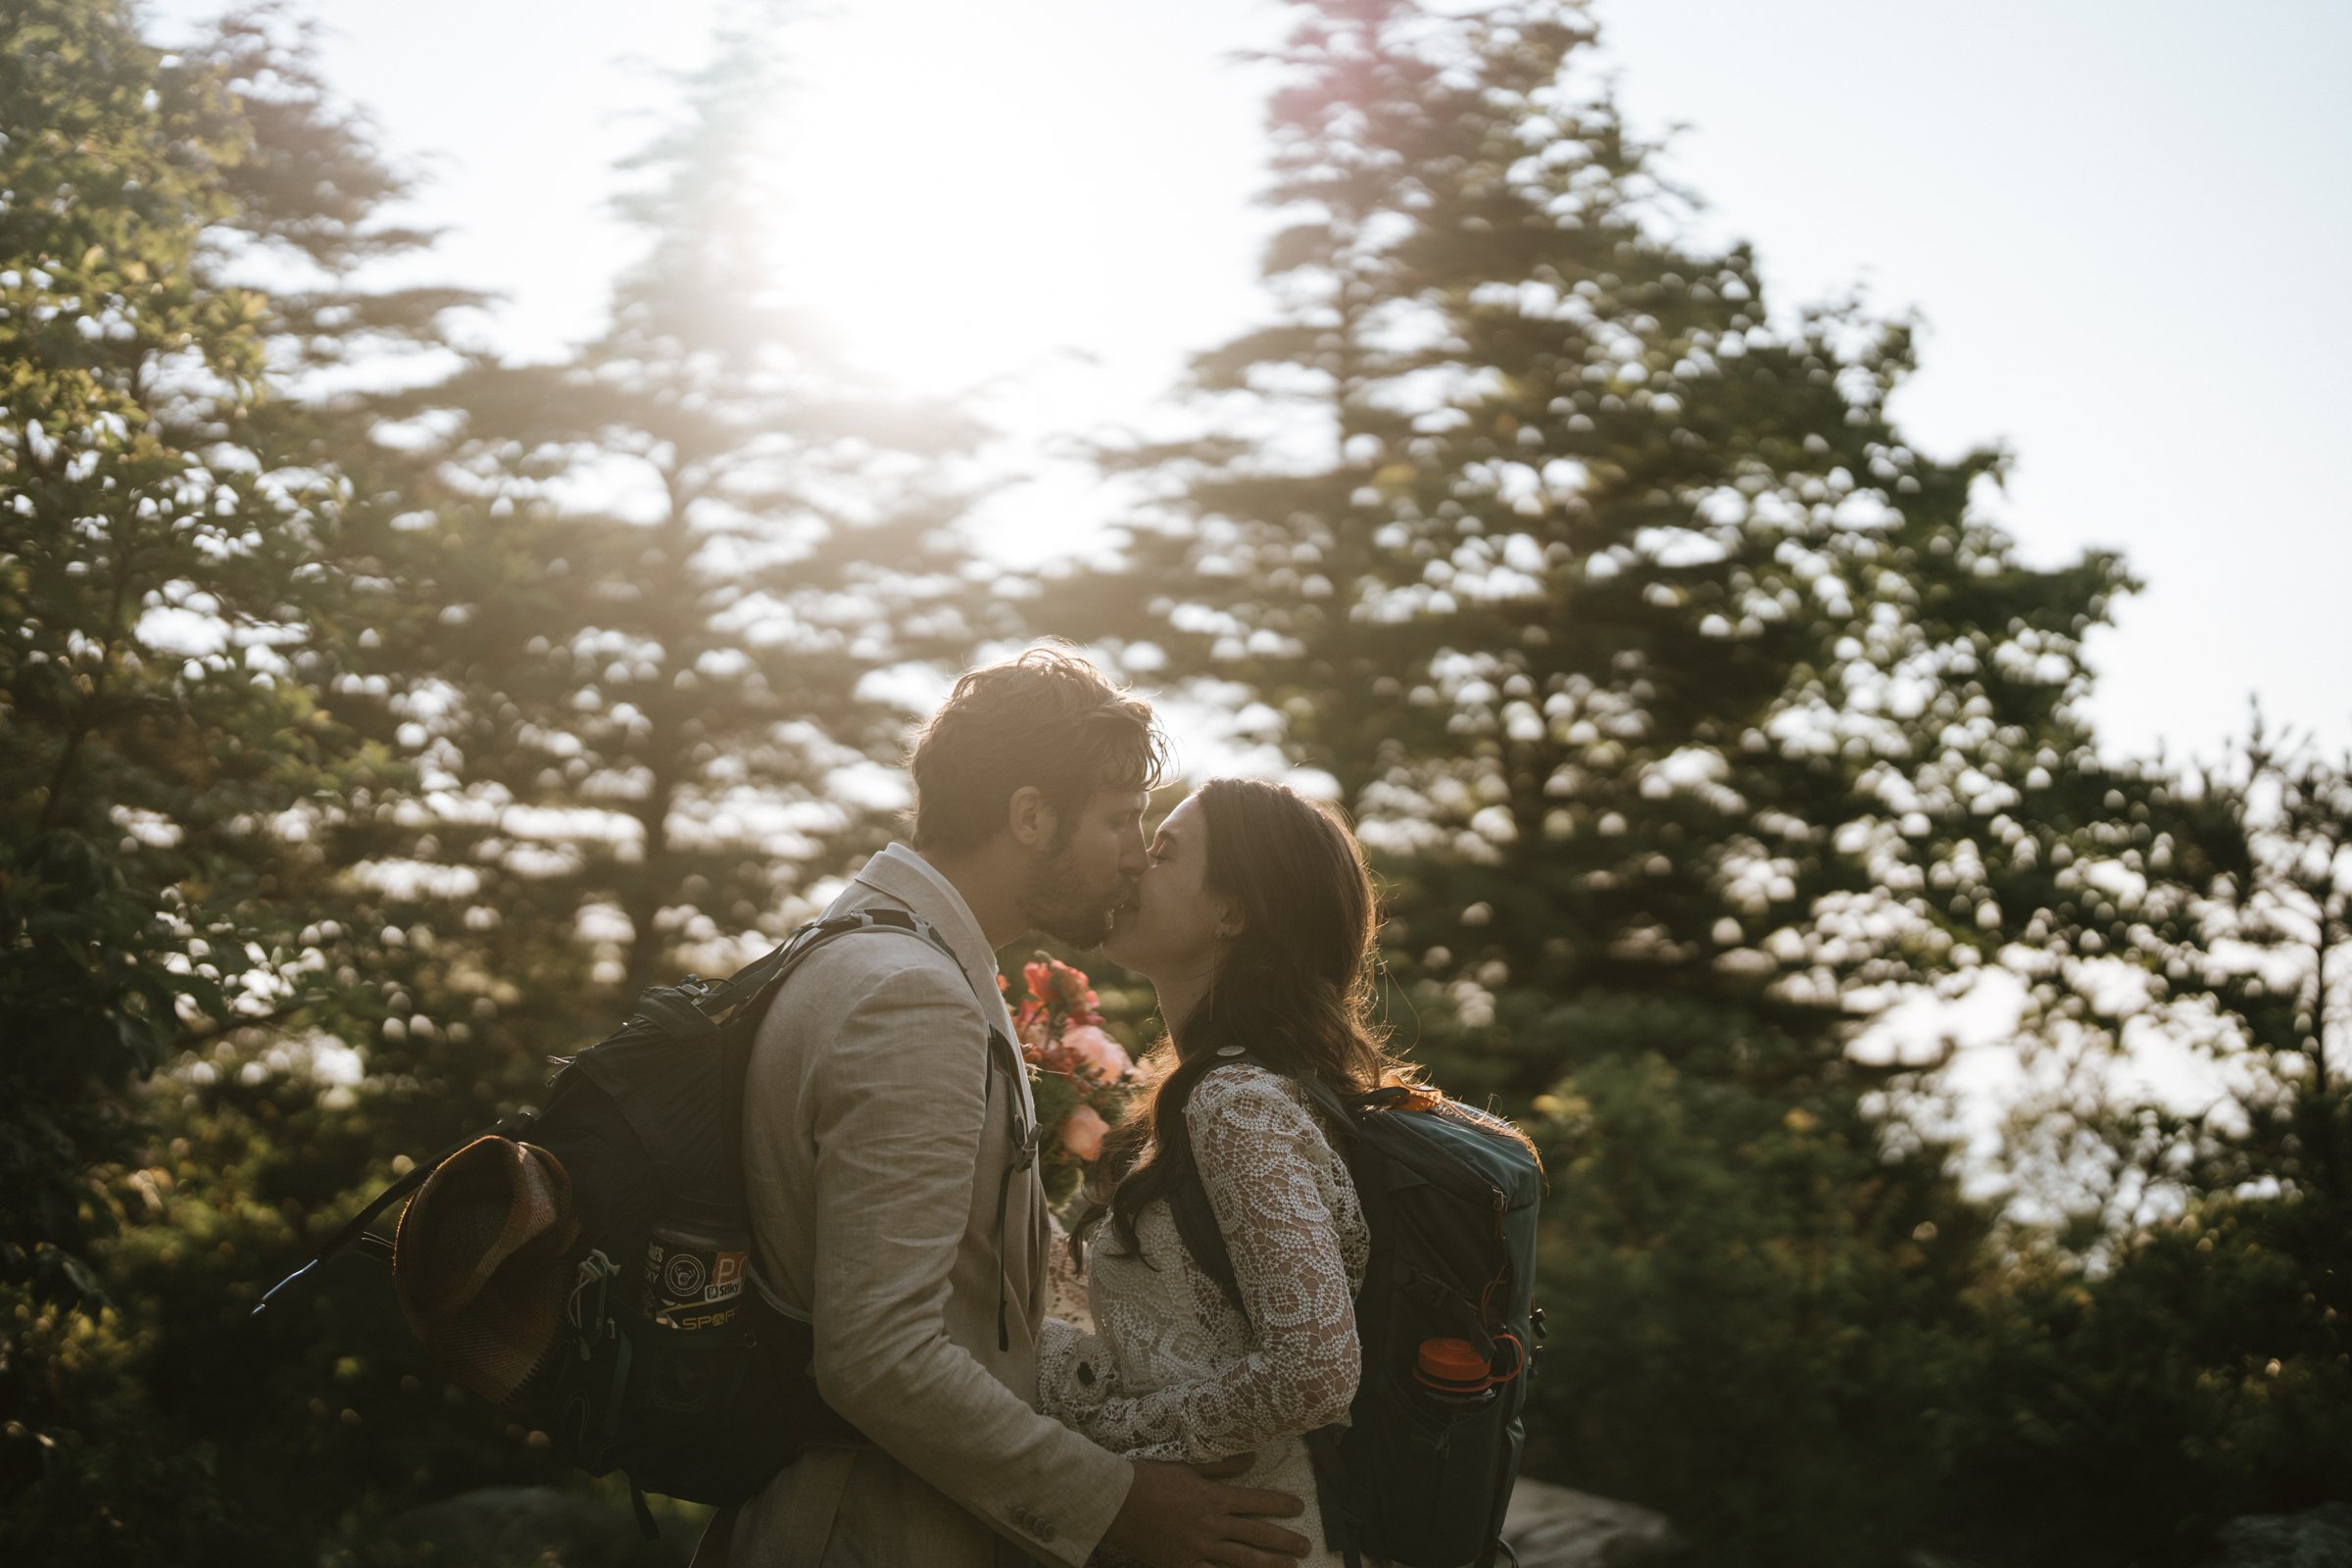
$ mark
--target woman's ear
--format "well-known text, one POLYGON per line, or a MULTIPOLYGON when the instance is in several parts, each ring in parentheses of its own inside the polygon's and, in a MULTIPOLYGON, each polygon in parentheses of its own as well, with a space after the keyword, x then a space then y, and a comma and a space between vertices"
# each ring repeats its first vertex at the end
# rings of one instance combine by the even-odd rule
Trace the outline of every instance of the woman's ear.
POLYGON ((1229 940, 1240 935, 1246 928, 1246 920, 1239 908, 1227 902, 1219 901, 1217 906, 1217 916, 1214 930, 1217 938, 1229 940))

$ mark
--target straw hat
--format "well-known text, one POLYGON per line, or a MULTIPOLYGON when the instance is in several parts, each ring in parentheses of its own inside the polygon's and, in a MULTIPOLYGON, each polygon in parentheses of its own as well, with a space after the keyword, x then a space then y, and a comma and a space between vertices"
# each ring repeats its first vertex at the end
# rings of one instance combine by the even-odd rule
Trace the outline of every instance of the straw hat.
POLYGON ((462 1385, 497 1403, 511 1398, 553 1348, 571 1281, 565 1258, 579 1231, 567 1172, 548 1150, 487 1135, 466 1146, 433 1172, 405 1210, 397 1230, 393 1265, 396 1294, 405 1316, 436 1361, 462 1385))

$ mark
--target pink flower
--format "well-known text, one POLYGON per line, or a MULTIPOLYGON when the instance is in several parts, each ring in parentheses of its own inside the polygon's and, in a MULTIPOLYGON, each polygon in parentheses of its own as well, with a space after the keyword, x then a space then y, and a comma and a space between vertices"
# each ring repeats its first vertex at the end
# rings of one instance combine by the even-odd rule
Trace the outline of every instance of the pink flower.
POLYGON ((1100 1156, 1108 1125, 1093 1107, 1081 1104, 1062 1123, 1056 1136, 1063 1149, 1081 1161, 1092 1162, 1100 1156))
POLYGON ((1060 1043, 1076 1054, 1098 1080, 1107 1084, 1120 1082, 1133 1070, 1132 1060, 1119 1043, 1101 1028, 1091 1025, 1081 1025, 1066 1030, 1060 1043))

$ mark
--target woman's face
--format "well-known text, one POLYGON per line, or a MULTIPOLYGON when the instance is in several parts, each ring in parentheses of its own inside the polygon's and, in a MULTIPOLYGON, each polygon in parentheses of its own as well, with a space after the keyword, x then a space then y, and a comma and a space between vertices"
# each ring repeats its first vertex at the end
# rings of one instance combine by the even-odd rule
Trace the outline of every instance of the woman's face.
POLYGON ((1195 979, 1212 970, 1239 923, 1231 903, 1206 885, 1207 820, 1197 794, 1180 803, 1160 824, 1150 850, 1149 862, 1130 903, 1116 911, 1102 952, 1118 964, 1156 982, 1195 979))

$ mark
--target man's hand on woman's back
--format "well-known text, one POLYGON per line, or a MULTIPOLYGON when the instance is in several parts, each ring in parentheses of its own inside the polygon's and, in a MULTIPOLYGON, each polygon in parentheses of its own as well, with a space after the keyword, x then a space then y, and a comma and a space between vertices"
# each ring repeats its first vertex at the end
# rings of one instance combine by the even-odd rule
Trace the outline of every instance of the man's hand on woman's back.
POLYGON ((1103 1538, 1104 1544, 1154 1568, 1193 1568, 1204 1562, 1222 1568, 1289 1568, 1312 1549, 1308 1539, 1270 1521, 1302 1514, 1303 1502, 1288 1494, 1230 1486, 1222 1478, 1244 1474, 1253 1461, 1250 1455, 1195 1465, 1150 1460, 1134 1460, 1134 1479, 1123 1505, 1103 1538))

